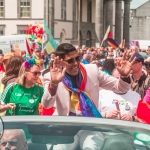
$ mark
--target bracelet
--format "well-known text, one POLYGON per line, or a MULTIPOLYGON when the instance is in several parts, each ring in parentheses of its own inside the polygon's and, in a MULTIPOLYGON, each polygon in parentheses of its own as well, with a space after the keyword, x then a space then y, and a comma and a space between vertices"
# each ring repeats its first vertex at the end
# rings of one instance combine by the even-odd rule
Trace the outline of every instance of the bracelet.
POLYGON ((107 118, 107 110, 105 113, 105 118, 107 118))

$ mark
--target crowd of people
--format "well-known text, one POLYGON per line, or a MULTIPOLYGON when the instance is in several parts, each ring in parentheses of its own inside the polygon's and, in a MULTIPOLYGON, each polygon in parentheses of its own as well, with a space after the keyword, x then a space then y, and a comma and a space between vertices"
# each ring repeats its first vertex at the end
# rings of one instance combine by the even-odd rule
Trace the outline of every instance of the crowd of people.
POLYGON ((98 48, 94 47, 89 48, 84 46, 80 47, 74 47, 73 45, 66 43, 58 45, 58 48, 49 55, 46 52, 46 50, 38 51, 33 51, 32 55, 26 54, 25 50, 20 55, 16 55, 13 51, 4 55, 2 49, 0 52, 0 71, 3 76, 1 80, 1 90, 0 103, 1 101, 0 109, 1 115, 45 115, 80 116, 106 118, 119 119, 139 122, 150 123, 150 121, 148 113, 144 112, 144 108, 149 106, 150 102, 149 92, 150 90, 150 65, 149 48, 147 52, 139 50, 139 48, 135 46, 123 49, 114 49, 111 47, 103 47, 98 48))
MULTIPOLYGON (((2 49, 0 52, 0 71, 2 75, 0 90, 1 88, 0 103, 0 111, 1 115, 11 116, 16 115, 44 115, 75 116, 91 117, 115 119, 146 123, 150 124, 149 114, 150 110, 150 60, 149 53, 145 52, 147 56, 143 56, 144 51, 140 51, 138 47, 134 46, 124 49, 114 49, 111 47, 102 47, 98 48, 94 47, 88 48, 84 46, 80 48, 67 43, 62 43, 49 56, 45 50, 38 52, 35 51, 30 55, 23 51, 21 55, 17 55, 13 52, 8 53, 3 55, 2 49)), ((95 137, 98 135, 93 132, 82 131, 77 134, 76 139, 81 142, 82 148, 89 142, 88 136, 95 137)), ((26 141, 21 129, 14 133, 19 137, 22 137, 24 143, 22 148, 26 149, 26 141)), ((1 149, 7 145, 3 137, 1 144, 1 149)), ((97 141, 101 142, 102 136, 100 132, 97 141)), ((14 130, 8 131, 6 130, 3 135, 8 134, 14 130)), ((75 147, 74 143, 70 146, 75 147)))

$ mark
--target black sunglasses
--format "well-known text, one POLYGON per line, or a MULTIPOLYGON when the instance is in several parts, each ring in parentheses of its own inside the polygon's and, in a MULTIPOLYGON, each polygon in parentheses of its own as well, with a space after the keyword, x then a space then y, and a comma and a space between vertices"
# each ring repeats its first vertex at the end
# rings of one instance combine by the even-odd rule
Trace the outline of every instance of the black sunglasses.
POLYGON ((69 63, 68 64, 74 63, 75 61, 79 62, 81 60, 81 56, 79 54, 77 57, 69 59, 70 60, 63 60, 69 63))
POLYGON ((145 67, 149 70, 150 70, 150 62, 146 62, 145 64, 144 62, 145 67))
POLYGON ((29 72, 31 73, 35 76, 38 76, 36 75, 40 76, 41 74, 41 72, 29 72))

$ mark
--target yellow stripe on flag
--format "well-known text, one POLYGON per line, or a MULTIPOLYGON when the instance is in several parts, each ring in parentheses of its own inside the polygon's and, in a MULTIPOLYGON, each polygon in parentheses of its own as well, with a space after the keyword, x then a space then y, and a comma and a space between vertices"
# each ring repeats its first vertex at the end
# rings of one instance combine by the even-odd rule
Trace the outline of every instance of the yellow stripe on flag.
POLYGON ((48 42, 46 45, 46 50, 49 55, 53 50, 54 52, 54 50, 51 44, 48 42))

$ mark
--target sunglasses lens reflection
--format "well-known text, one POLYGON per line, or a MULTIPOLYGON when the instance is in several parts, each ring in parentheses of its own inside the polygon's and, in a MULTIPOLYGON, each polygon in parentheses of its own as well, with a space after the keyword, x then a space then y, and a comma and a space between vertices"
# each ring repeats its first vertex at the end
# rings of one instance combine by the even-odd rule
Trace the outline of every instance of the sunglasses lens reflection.
POLYGON ((74 62, 75 61, 79 62, 80 60, 80 56, 78 56, 76 57, 68 60, 66 61, 70 64, 74 62))

